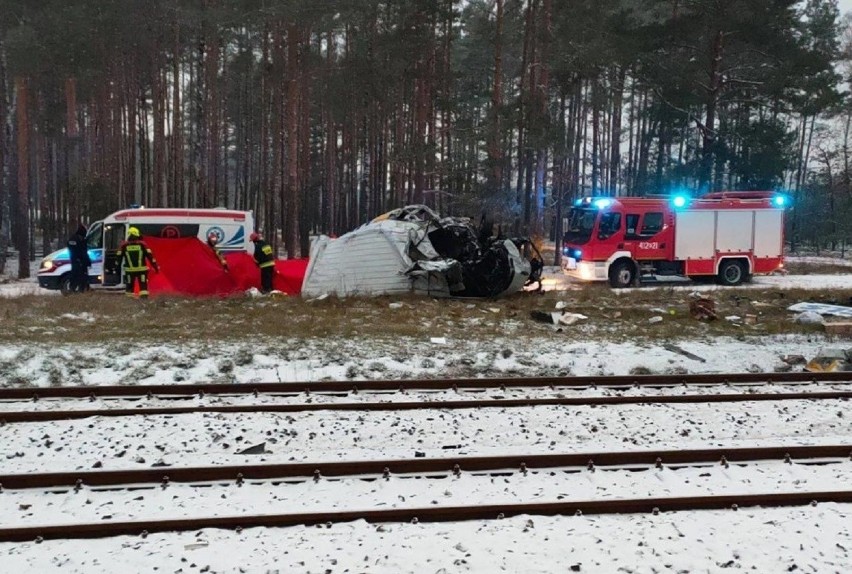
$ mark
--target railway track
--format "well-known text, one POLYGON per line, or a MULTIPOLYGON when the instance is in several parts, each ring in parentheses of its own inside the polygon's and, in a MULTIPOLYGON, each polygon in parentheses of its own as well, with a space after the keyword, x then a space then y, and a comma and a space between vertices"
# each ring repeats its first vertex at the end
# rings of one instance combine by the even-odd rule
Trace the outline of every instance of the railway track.
POLYGON ((852 373, 829 373, 816 376, 798 373, 762 374, 691 375, 674 377, 583 377, 491 380, 471 379, 412 381, 371 381, 352 383, 332 382, 310 383, 270 383, 259 385, 180 385, 85 387, 65 387, 38 389, 38 396, 25 389, 0 389, 0 401, 37 401, 43 399, 79 399, 88 396, 89 400, 132 400, 140 403, 132 408, 62 409, 36 409, 0 411, 0 424, 65 420, 99 417, 174 415, 201 413, 287 413, 317 411, 396 411, 428 409, 470 409, 519 407, 719 403, 802 400, 847 400, 852 398, 852 390, 753 393, 754 386, 833 384, 844 384, 852 381, 852 373), (145 399, 187 400, 196 396, 264 396, 268 398, 300 396, 304 393, 335 397, 363 393, 391 393, 457 391, 461 393, 480 393, 507 389, 550 390, 554 392, 593 388, 613 389, 634 388, 666 388, 683 385, 717 386, 722 385, 746 385, 749 392, 714 394, 687 394, 632 396, 567 396, 509 398, 498 396, 485 399, 397 401, 317 402, 310 398, 302 402, 229 405, 144 406, 145 399))
MULTIPOLYGON (((499 519, 523 514, 542 515, 562 515, 660 512, 751 507, 774 507, 813 504, 824 502, 852 503, 852 490, 821 490, 808 492, 758 492, 750 494, 719 494, 696 496, 637 498, 613 498, 573 501, 488 503, 475 505, 396 508, 341 509, 280 514, 218 516, 92 522, 0 528, 0 542, 38 541, 53 539, 96 538, 122 535, 145 535, 157 532, 191 531, 206 528, 238 529, 253 527, 278 527, 300 525, 324 525, 361 520, 373 523, 392 522, 428 522, 499 519)), ((228 480, 227 484, 241 486, 245 480, 302 478, 308 480, 334 476, 373 480, 400 473, 434 478, 434 473, 459 474, 463 472, 505 474, 549 471, 547 477, 557 470, 578 471, 607 467, 631 470, 660 467, 675 468, 705 464, 749 464, 774 461, 802 464, 827 464, 851 460, 852 445, 813 446, 626 452, 601 452, 535 456, 467 457, 448 459, 417 459, 331 463, 168 469, 170 481, 209 486, 217 481, 228 480)), ((119 485, 135 491, 152 482, 161 482, 163 468, 141 471, 107 471, 3 476, 4 485, 16 489, 68 487, 77 490, 84 484, 87 488, 97 485, 108 488, 91 488, 90 492, 108 491, 119 485)))
POLYGON ((265 394, 286 395, 309 393, 338 393, 463 390, 472 391, 504 388, 535 389, 630 388, 661 388, 681 386, 751 385, 839 383, 852 383, 852 372, 814 373, 753 373, 613 376, 488 378, 432 379, 261 383, 121 385, 0 388, 0 400, 37 400, 43 398, 89 398, 140 397, 177 398, 198 395, 236 395, 240 396, 265 394))
POLYGON ((677 467, 708 464, 739 464, 772 461, 818 464, 830 461, 852 460, 852 444, 837 445, 729 448, 612 452, 595 452, 564 454, 421 458, 355 461, 195 467, 164 467, 128 470, 76 471, 57 473, 32 473, 0 475, 0 489, 65 488, 164 485, 171 483, 236 482, 298 478, 318 480, 322 477, 388 477, 398 474, 458 474, 462 472, 526 472, 544 469, 589 469, 613 467, 648 468, 677 467))
POLYGON ((59 410, 13 411, 0 412, 0 424, 68 420, 95 417, 111 417, 173 415, 204 413, 287 413, 317 411, 397 411, 431 409, 469 409, 556 406, 620 405, 753 402, 759 401, 820 400, 852 400, 852 391, 830 391, 826 392, 707 394, 644 396, 567 397, 553 398, 507 399, 497 398, 488 400, 380 402, 265 404, 259 405, 202 405, 178 407, 145 407, 129 409, 108 408, 85 410, 59 410))
POLYGON ((556 516, 638 513, 651 513, 757 507, 777 507, 811 505, 822 503, 852 503, 852 490, 831 491, 702 496, 596 500, 564 502, 517 503, 468 506, 439 506, 416 508, 353 510, 327 512, 226 516, 119 522, 106 522, 47 525, 12 528, 0 528, 0 542, 42 541, 52 539, 100 538, 127 535, 145 537, 150 533, 194 531, 207 528, 231 529, 239 531, 246 528, 328 525, 359 520, 371 523, 404 522, 452 522, 470 520, 491 520, 523 515, 556 516))

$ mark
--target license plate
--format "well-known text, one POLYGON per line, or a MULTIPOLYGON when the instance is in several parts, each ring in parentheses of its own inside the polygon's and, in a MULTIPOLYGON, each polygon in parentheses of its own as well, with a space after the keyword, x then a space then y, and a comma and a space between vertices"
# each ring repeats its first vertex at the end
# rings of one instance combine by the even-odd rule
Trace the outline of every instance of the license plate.
POLYGON ((577 260, 574 258, 568 257, 565 261, 565 268, 569 270, 575 270, 577 267, 577 260))

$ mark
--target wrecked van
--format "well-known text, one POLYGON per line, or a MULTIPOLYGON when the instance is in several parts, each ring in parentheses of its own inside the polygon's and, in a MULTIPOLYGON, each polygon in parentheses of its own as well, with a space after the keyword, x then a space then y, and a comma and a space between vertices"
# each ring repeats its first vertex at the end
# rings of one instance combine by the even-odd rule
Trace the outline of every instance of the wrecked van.
POLYGON ((410 205, 386 213, 357 229, 335 239, 322 235, 313 242, 302 291, 304 297, 368 295, 384 295, 414 293, 440 297, 498 297, 518 291, 526 285, 539 281, 543 264, 540 256, 527 238, 492 237, 490 226, 484 223, 476 230, 469 218, 443 217, 429 207, 422 205, 410 205))

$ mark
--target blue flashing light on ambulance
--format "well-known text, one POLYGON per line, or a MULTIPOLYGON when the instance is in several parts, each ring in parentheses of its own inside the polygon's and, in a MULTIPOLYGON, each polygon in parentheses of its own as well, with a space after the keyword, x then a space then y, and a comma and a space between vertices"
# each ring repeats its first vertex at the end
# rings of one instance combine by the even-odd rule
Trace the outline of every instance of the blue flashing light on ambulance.
MULTIPOLYGON (((147 208, 140 207, 118 211, 99 221, 92 222, 85 238, 92 265, 89 269, 89 283, 94 287, 121 288, 124 284, 120 262, 117 257, 117 251, 122 241, 126 240, 128 227, 133 226, 139 229, 143 237, 176 238, 196 237, 203 242, 213 232, 219 239, 219 248, 226 252, 242 251, 251 252, 253 247, 249 238, 254 229, 254 219, 251 211, 239 211, 220 208, 207 209, 147 208)), ((61 290, 65 295, 71 291, 71 268, 68 250, 64 248, 47 255, 42 261, 38 274, 39 286, 46 289, 61 290)))

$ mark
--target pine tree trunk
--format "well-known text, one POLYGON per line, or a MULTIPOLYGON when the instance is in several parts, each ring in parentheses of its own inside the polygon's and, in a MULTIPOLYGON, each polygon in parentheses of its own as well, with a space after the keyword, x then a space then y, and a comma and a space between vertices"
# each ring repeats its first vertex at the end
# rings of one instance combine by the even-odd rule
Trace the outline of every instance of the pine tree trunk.
POLYGON ((486 191, 496 199, 502 189, 503 171, 501 114, 502 110, 502 92, 503 56, 502 52, 504 19, 503 0, 496 0, 496 22, 494 56, 494 67, 489 125, 490 135, 488 147, 489 177, 486 191))
POLYGON ((18 227, 17 248, 19 260, 18 279, 30 278, 29 255, 30 251, 29 234, 30 221, 29 206, 29 84, 28 78, 19 77, 15 78, 16 102, 17 163, 18 194, 16 219, 18 227))
POLYGON ((187 206, 187 202, 184 193, 183 152, 183 147, 181 97, 181 66, 180 27, 176 17, 173 27, 172 96, 171 159, 172 172, 171 177, 170 191, 173 204, 187 206))
POLYGON ((11 184, 6 176, 7 152, 7 119, 8 113, 7 98, 5 50, 0 36, 0 275, 5 271, 8 242, 8 226, 11 219, 7 216, 11 184))

